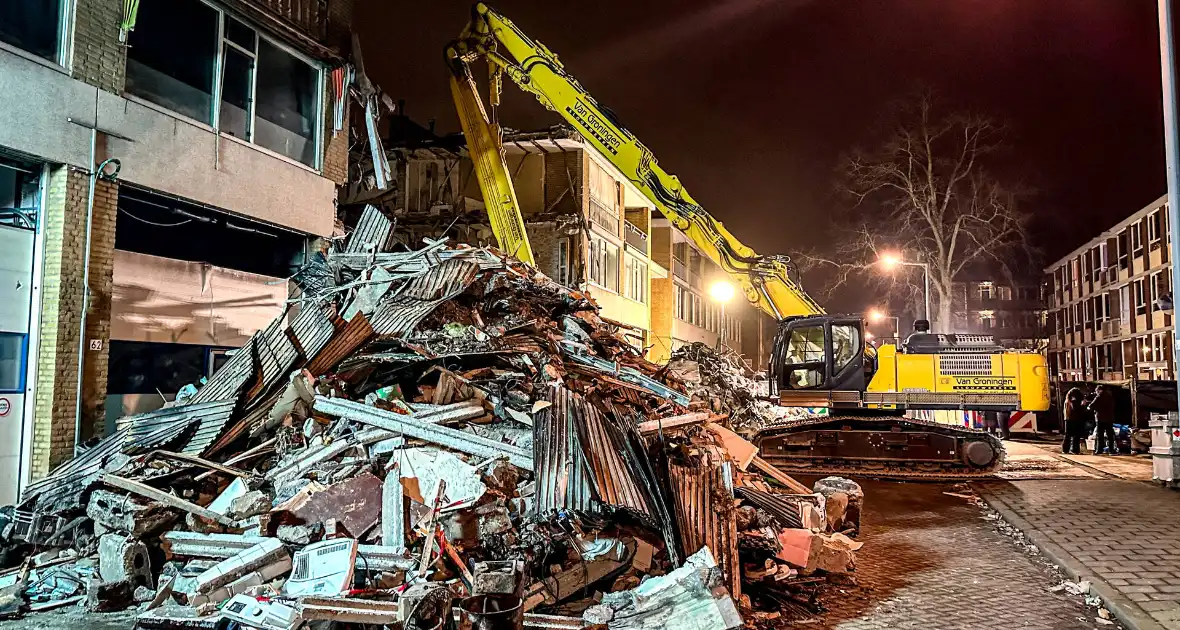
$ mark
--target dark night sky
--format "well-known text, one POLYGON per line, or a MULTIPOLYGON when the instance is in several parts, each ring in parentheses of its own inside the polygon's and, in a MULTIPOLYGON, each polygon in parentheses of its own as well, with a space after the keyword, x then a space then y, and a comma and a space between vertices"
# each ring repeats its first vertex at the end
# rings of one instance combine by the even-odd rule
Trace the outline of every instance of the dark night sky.
MULTIPOLYGON (((884 105, 920 84, 931 86, 947 103, 994 117, 1010 127, 1005 170, 1040 192, 1029 204, 1038 219, 1037 242, 1051 262, 1165 191, 1155 2, 1148 0, 603 0, 579 3, 506 0, 493 4, 530 35, 548 45, 596 98, 613 109, 706 208, 758 251, 788 253, 824 241, 834 208, 845 202, 833 194, 836 166, 843 151, 870 143, 884 105)), ((458 130, 442 59, 443 46, 467 23, 468 0, 358 0, 357 21, 369 76, 396 99, 407 99, 407 114, 421 122, 434 118, 442 131, 458 130)), ((508 83, 502 117, 505 125, 521 129, 543 128, 561 121, 508 83)))

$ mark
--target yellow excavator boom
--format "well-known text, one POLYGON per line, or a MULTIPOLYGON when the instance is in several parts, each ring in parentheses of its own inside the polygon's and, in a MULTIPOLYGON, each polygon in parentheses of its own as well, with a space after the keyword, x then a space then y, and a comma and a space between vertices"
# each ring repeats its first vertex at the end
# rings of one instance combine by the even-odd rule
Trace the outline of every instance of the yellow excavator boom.
POLYGON ((739 283, 748 300, 775 318, 824 314, 824 310, 789 275, 789 259, 782 256, 761 256, 742 243, 693 199, 675 176, 661 169, 651 151, 618 121, 614 114, 600 104, 566 71, 555 54, 520 31, 509 19, 481 3, 474 7, 472 20, 457 40, 448 47, 448 57, 452 65, 452 89, 495 233, 503 249, 511 251, 528 240, 516 235, 517 228, 523 236, 523 225, 494 130, 480 102, 470 75, 469 62, 482 57, 494 66, 492 86, 494 95, 501 72, 551 110, 557 112, 624 174, 674 226, 684 232, 703 252, 739 283))

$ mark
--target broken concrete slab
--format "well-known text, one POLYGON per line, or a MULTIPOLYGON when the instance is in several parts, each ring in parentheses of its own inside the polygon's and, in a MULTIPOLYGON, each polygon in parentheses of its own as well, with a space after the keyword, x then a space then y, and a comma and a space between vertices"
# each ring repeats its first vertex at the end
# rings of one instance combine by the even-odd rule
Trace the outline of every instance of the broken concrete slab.
POLYGON ((205 594, 226 585, 247 573, 258 570, 268 565, 291 560, 287 550, 279 540, 272 538, 265 538, 249 548, 216 564, 197 577, 196 593, 205 594))
POLYGON ((128 495, 116 493, 101 489, 94 489, 91 493, 86 509, 86 514, 96 525, 96 534, 104 533, 97 531, 100 527, 111 532, 126 534, 139 538, 158 532, 174 522, 177 516, 175 511, 170 510, 159 504, 145 503, 128 495))
POLYGON ((687 559, 685 565, 663 576, 649 578, 633 590, 603 594, 602 604, 614 611, 606 625, 612 630, 638 630, 656 627, 669 630, 732 630, 742 626, 742 621, 734 602, 721 583, 718 566, 707 546, 687 559))
POLYGON ((349 479, 332 485, 321 491, 308 495, 302 505, 286 508, 295 518, 293 522, 283 521, 287 524, 300 524, 321 523, 332 518, 338 518, 347 530, 359 535, 369 531, 379 520, 382 507, 378 499, 381 495, 382 481, 373 474, 366 472, 349 479))
POLYGON ((450 452, 431 448, 417 448, 398 451, 391 460, 398 464, 402 485, 408 497, 420 503, 426 503, 425 496, 434 496, 440 479, 446 479, 446 503, 471 503, 482 497, 487 490, 477 469, 450 452))

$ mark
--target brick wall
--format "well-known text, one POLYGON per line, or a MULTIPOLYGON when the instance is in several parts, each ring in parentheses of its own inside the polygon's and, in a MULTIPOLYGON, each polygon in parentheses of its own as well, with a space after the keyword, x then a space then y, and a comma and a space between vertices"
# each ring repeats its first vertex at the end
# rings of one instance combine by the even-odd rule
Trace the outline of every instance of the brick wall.
POLYGON ((544 204, 547 211, 559 214, 586 214, 586 201, 584 193, 587 184, 584 163, 587 158, 582 150, 550 153, 545 155, 544 176, 544 204))
MULTIPOLYGON (((42 476, 72 455, 75 439, 78 350, 82 308, 86 219, 89 179, 85 172, 61 166, 51 172, 43 218, 45 226, 41 314, 36 376, 32 474, 34 478, 42 476)), ((96 190, 91 243, 91 300, 87 324, 87 339, 102 340, 102 350, 86 350, 83 386, 83 439, 99 434, 104 421, 108 358, 109 325, 112 283, 112 266, 117 195, 117 185, 101 181, 96 190)))
POLYGON ((670 357, 672 341, 672 329, 675 312, 674 282, 672 278, 671 260, 672 248, 672 228, 656 226, 651 229, 650 240, 650 256, 653 261, 667 269, 669 278, 651 278, 651 335, 648 359, 660 363, 666 362, 670 357))
POLYGON ((121 93, 124 87, 125 68, 126 64, 125 48, 118 40, 120 23, 122 16, 122 0, 76 0, 76 5, 71 73, 74 78, 113 93, 121 93))
POLYGON ((333 136, 333 106, 334 99, 333 90, 330 84, 331 78, 330 73, 326 79, 329 84, 325 89, 324 100, 325 105, 324 132, 324 147, 323 176, 340 186, 348 182, 349 107, 345 107, 345 117, 343 127, 333 136))

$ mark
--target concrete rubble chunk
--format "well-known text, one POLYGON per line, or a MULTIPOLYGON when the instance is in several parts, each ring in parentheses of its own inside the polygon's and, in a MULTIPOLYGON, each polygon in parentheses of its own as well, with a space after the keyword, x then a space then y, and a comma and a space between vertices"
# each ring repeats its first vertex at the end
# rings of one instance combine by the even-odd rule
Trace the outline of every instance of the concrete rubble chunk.
POLYGON ((160 531, 176 520, 176 513, 158 504, 145 503, 131 496, 96 488, 91 493, 86 509, 87 516, 95 523, 96 529, 100 526, 110 532, 126 534, 138 538, 160 531))
POLYGON ((142 587, 154 588, 154 582, 150 559, 147 547, 144 543, 136 539, 119 534, 107 534, 99 537, 99 573, 105 582, 129 581, 135 587, 142 587))

